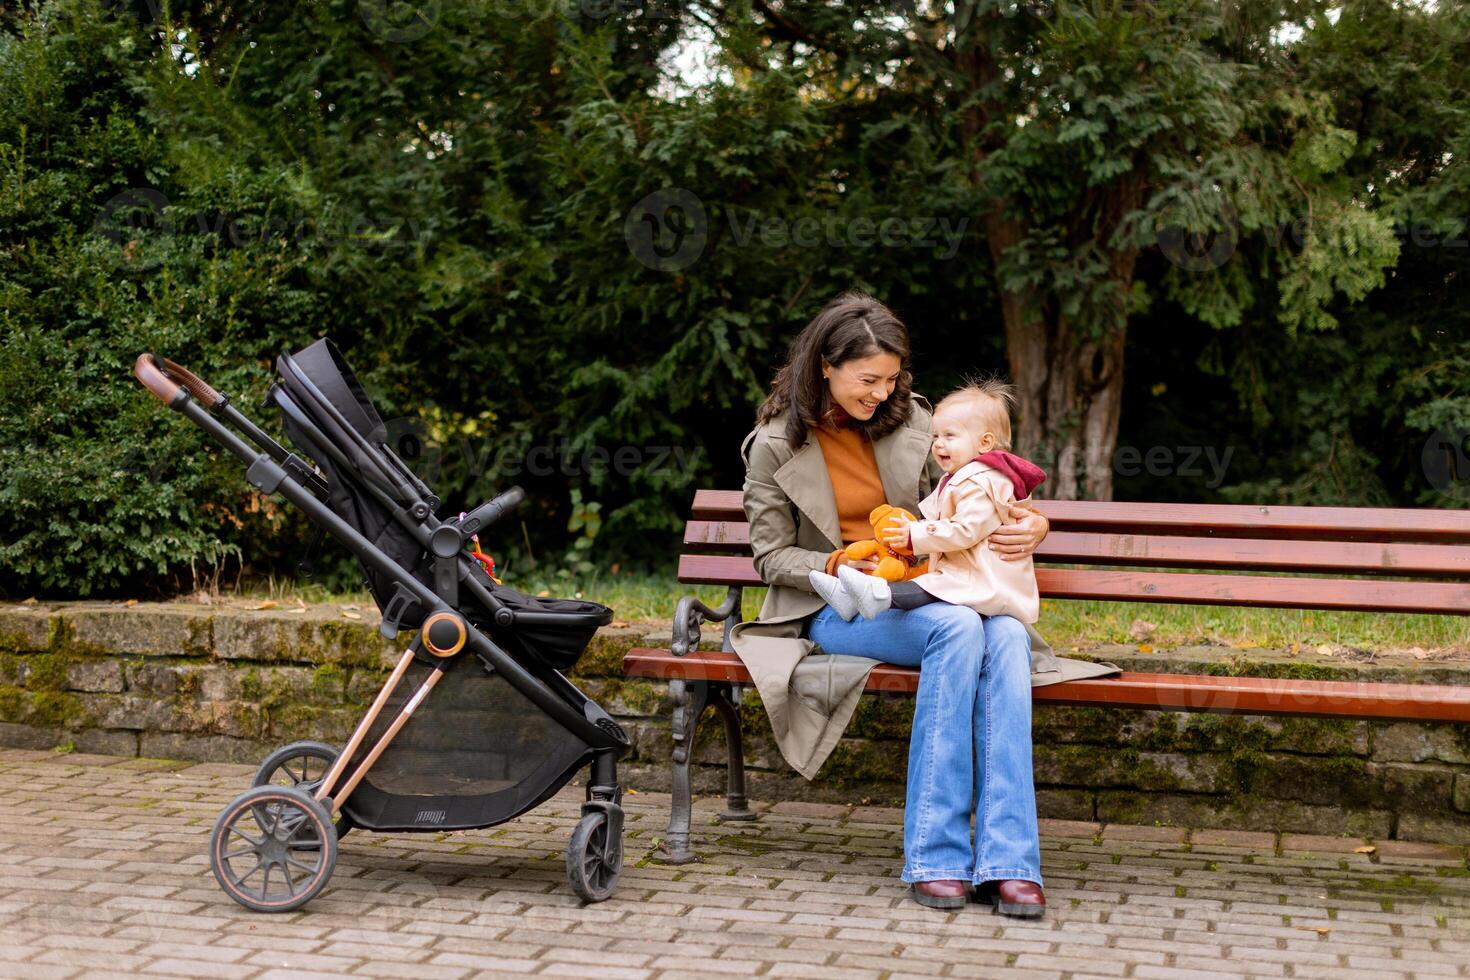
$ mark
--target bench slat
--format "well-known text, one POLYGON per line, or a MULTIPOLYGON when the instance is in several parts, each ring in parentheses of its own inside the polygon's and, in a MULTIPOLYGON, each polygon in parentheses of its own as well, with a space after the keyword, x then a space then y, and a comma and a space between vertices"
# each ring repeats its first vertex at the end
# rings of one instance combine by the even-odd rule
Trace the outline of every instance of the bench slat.
MULTIPOLYGON (((1270 715, 1296 715, 1404 720, 1470 722, 1470 687, 1367 682, 1207 676, 1126 672, 1116 677, 1067 682, 1032 689, 1035 702, 1048 704, 1270 715)), ((663 649, 635 648, 624 656, 624 670, 627 675, 667 680, 676 678, 750 684, 750 676, 735 654, 716 651, 697 651, 678 659, 663 649)), ((911 694, 917 690, 918 670, 881 664, 869 674, 868 692, 911 694)))
MULTIPOLYGON (((1385 541, 1454 544, 1470 543, 1470 510, 1243 505, 1041 500, 1036 504, 1052 523, 1052 531, 1063 531, 1190 536, 1343 541, 1385 541)), ((697 489, 691 516, 696 521, 745 522, 740 490, 697 489)))
POLYGON ((1220 605, 1267 608, 1301 608, 1341 610, 1457 614, 1470 613, 1470 585, 1438 582, 1407 582, 1346 579, 1057 569, 1040 567, 1036 573, 1041 596, 1054 598, 1220 605))
MULTIPOLYGON (((1297 608, 1455 614, 1470 614, 1470 585, 1456 583, 1388 581, 1354 579, 1202 574, 1050 568, 1037 568, 1038 587, 1043 598, 1244 606, 1268 608, 1297 608)), ((680 555, 678 577, 684 584, 763 586, 748 556, 680 555)))
MULTIPOLYGON (((1242 538, 1215 538, 1052 531, 1035 552, 1036 561, 1082 564, 1308 572, 1340 572, 1402 576, 1470 576, 1470 550, 1462 546, 1368 542, 1285 541, 1242 538)), ((702 554, 744 552, 749 548, 749 524, 730 521, 688 521, 683 542, 690 551, 702 554)))

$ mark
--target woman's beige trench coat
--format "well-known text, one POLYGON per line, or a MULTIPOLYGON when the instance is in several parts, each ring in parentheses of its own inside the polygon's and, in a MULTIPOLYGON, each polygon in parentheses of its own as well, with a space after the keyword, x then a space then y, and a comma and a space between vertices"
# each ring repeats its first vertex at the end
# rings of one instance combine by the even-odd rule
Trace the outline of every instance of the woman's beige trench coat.
MULTIPOLYGON (((819 445, 813 437, 798 449, 785 436, 786 416, 782 415, 752 431, 741 446, 746 466, 744 500, 756 570, 770 587, 758 620, 736 625, 731 642, 749 672, 767 710, 778 745, 787 761, 808 780, 814 777, 843 734, 876 660, 863 657, 823 655, 810 640, 801 638, 803 621, 821 608, 824 602, 809 589, 808 572, 824 569, 827 556, 842 544, 833 490, 819 445)), ((931 459, 931 409, 925 400, 915 395, 909 421, 873 444, 886 501, 914 512, 942 473, 931 459)), ((1034 629, 1028 626, 1032 641, 1032 686, 1116 673, 1116 667, 1058 658, 1034 629)))

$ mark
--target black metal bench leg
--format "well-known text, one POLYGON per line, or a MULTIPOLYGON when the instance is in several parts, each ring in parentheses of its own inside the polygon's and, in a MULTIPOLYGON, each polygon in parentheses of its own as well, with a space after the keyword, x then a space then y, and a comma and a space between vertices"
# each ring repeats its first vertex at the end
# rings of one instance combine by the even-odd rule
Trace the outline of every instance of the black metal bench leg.
POLYGON ((753 820, 759 815, 749 809, 746 795, 742 735, 738 710, 734 703, 729 686, 725 684, 717 684, 713 686, 713 704, 723 719, 728 753, 727 762, 727 809, 720 815, 721 819, 730 821, 753 820))
POLYGON ((690 848, 690 830, 692 813, 691 768, 694 743, 699 721, 707 705, 709 684, 704 681, 686 681, 682 679, 670 679, 669 688, 673 703, 671 732, 674 744, 672 755, 672 793, 670 821, 665 844, 668 853, 656 856, 657 861, 673 864, 687 864, 698 860, 698 856, 690 848))

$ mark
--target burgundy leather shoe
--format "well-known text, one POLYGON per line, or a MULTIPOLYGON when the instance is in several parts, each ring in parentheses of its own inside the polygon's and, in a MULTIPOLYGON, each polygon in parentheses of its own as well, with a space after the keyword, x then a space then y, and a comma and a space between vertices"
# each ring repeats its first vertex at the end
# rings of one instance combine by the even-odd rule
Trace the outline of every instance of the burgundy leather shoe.
POLYGON ((1038 918, 1044 915, 1046 904, 1042 887, 1034 882, 1018 879, 985 882, 978 886, 975 900, 991 904, 993 909, 1005 915, 1022 918, 1038 918))
POLYGON ((969 884, 962 880, 938 880, 914 883, 911 887, 911 896, 921 905, 932 908, 945 909, 960 908, 966 905, 969 899, 969 884))

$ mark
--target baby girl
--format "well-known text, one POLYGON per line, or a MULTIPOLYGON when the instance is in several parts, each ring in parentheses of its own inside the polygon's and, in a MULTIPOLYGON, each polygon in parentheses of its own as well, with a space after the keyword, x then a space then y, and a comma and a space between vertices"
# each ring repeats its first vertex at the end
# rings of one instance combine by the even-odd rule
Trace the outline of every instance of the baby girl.
POLYGON ((884 533, 889 547, 911 547, 914 553, 930 555, 929 571, 910 580, 892 583, 841 565, 837 577, 813 570, 809 576, 813 589, 846 621, 860 614, 869 619, 890 608, 909 609, 939 601, 968 606, 985 615, 1011 615, 1025 624, 1038 621, 1039 597, 1032 559, 1005 561, 985 547, 986 538, 998 527, 1011 521, 1008 504, 1026 497, 1045 480, 1045 473, 1032 463, 1007 451, 1011 443, 1010 409, 1015 399, 1012 387, 992 380, 959 388, 940 401, 933 414, 934 457, 946 474, 919 507, 923 520, 904 523, 884 533))

